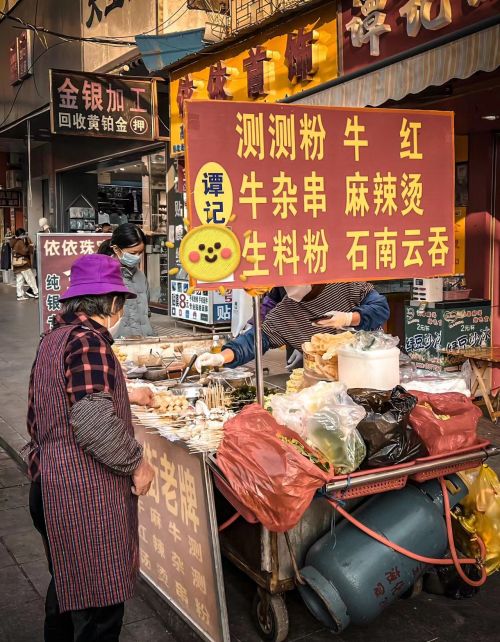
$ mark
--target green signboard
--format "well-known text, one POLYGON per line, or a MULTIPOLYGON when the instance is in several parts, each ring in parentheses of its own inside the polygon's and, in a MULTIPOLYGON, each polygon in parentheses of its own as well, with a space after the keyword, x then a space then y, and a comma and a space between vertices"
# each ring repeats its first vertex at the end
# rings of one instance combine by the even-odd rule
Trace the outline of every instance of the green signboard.
POLYGON ((491 342, 491 331, 490 327, 491 307, 488 302, 477 302, 457 303, 455 307, 422 307, 415 303, 405 307, 405 350, 412 360, 422 368, 435 370, 448 369, 453 370, 464 361, 458 357, 443 354, 442 350, 458 350, 476 347, 489 347, 491 342))

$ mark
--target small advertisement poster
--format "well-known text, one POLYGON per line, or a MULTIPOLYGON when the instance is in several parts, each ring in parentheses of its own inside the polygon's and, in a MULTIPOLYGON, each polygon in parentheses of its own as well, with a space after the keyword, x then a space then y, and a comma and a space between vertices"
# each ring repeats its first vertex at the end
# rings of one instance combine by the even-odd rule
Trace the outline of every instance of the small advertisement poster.
POLYGON ((39 294, 40 333, 48 332, 52 327, 56 316, 61 310, 60 296, 70 286, 70 272, 72 263, 80 256, 97 253, 100 244, 110 236, 109 234, 98 234, 94 233, 82 234, 63 234, 55 233, 47 234, 39 233, 37 237, 37 250, 39 294))

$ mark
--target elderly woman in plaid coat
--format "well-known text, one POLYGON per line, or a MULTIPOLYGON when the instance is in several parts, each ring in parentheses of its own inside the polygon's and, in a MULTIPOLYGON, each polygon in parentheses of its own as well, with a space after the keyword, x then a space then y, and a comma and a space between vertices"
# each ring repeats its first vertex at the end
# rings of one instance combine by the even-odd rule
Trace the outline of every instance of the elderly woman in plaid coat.
POLYGON ((143 458, 142 447, 134 438, 129 402, 148 404, 151 393, 146 388, 138 389, 133 400, 129 398, 121 368, 112 351, 112 334, 119 324, 126 298, 132 296, 123 283, 118 262, 104 255, 91 255, 78 258, 72 266, 70 287, 62 297, 63 309, 52 330, 42 338, 32 370, 29 394, 28 427, 31 438, 29 466, 32 483, 30 491, 30 508, 35 526, 43 537, 52 579, 48 589, 46 601, 45 642, 117 642, 120 634, 125 601, 132 596, 138 571, 137 495, 148 493, 153 476, 151 468, 143 458))

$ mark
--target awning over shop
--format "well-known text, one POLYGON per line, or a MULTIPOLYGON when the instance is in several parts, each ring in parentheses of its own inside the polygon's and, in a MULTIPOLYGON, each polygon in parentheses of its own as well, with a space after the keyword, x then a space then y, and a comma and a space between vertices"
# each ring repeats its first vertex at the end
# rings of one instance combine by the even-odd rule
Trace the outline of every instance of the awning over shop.
POLYGON ((136 36, 135 40, 140 52, 145 65, 150 72, 154 72, 160 70, 189 55, 199 51, 205 46, 203 41, 204 29, 194 29, 178 33, 174 33, 160 36, 156 35, 147 36, 147 35, 136 36))
POLYGON ((417 94, 430 86, 439 86, 455 78, 464 79, 479 71, 493 71, 500 66, 500 24, 489 28, 367 74, 344 83, 335 85, 300 99, 298 103, 321 106, 348 106, 357 107, 382 105, 389 100, 400 100, 409 94, 417 94))

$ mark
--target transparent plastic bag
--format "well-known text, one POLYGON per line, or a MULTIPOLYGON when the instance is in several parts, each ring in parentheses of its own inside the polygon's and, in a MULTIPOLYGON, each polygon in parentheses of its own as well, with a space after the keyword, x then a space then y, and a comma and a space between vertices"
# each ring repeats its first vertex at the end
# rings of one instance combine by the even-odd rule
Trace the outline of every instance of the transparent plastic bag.
MULTIPOLYGON (((464 512, 458 519, 463 528, 469 533, 479 535, 486 547, 485 569, 489 575, 500 569, 500 482, 495 472, 488 465, 484 464, 478 468, 459 473, 462 478, 468 486, 469 492, 461 503, 464 512)), ((476 554, 475 550, 469 550, 467 554, 476 554)))
POLYGON ((345 386, 337 382, 327 382, 321 381, 315 385, 304 389, 297 393, 278 395, 272 396, 270 403, 272 414, 275 420, 280 424, 286 426, 301 436, 306 438, 307 432, 307 423, 310 417, 323 408, 326 404, 338 402, 343 394, 345 394, 345 386))
POLYGON ((399 343, 399 338, 386 334, 382 330, 370 331, 362 331, 355 332, 355 334, 353 342, 349 344, 349 348, 358 351, 362 352, 370 350, 377 350, 390 349, 396 347, 399 343))
POLYGON ((463 394, 468 397, 471 397, 470 388, 467 379, 462 371, 452 372, 437 372, 420 369, 416 369, 410 374, 406 375, 406 373, 401 376, 401 383, 403 383, 406 389, 423 392, 434 393, 444 393, 453 392, 463 394))
POLYGON ((366 414, 364 409, 352 401, 345 392, 340 404, 327 404, 323 409, 314 414, 307 422, 307 432, 306 441, 323 454, 333 467, 335 475, 347 474, 357 469, 366 456, 366 447, 362 438, 356 427, 366 414))

